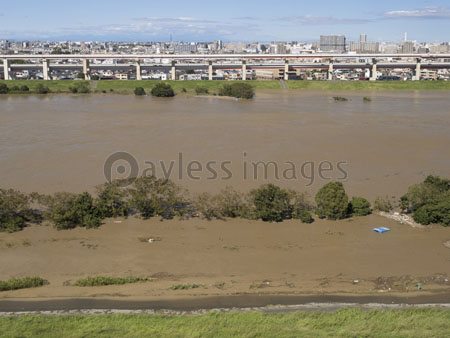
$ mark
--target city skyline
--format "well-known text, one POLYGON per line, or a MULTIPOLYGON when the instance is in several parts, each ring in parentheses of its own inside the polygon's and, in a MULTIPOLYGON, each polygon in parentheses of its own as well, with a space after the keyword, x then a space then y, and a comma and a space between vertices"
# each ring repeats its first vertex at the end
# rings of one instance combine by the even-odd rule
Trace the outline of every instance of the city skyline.
POLYGON ((169 4, 158 2, 131 1, 124 5, 116 1, 103 1, 89 2, 85 0, 80 0, 76 4, 47 1, 43 4, 25 0, 19 3, 5 3, 0 10, 0 39, 18 40, 127 41, 167 41, 171 39, 178 41, 210 41, 218 39, 225 41, 304 41, 317 41, 321 35, 336 34, 346 35, 348 40, 359 40, 359 34, 367 34, 371 41, 389 41, 398 42, 402 40, 406 31, 410 40, 434 42, 447 41, 450 28, 450 7, 446 6, 447 1, 398 1, 394 3, 383 0, 377 2, 376 6, 354 1, 341 4, 327 0, 318 3, 287 0, 277 2, 277 6, 268 1, 255 1, 239 2, 234 0, 228 1, 226 7, 201 0, 193 4, 175 0, 169 4))

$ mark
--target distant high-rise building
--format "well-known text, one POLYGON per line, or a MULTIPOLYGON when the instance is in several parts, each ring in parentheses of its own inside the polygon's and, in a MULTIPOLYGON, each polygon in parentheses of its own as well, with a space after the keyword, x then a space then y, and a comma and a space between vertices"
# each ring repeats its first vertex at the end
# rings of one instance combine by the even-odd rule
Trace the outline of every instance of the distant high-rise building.
POLYGON ((402 45, 402 53, 405 54, 409 54, 414 53, 414 42, 408 41, 404 41, 402 45))
POLYGON ((222 40, 215 40, 214 43, 214 49, 215 51, 219 51, 223 49, 223 44, 222 40))
POLYGON ((320 36, 320 50, 323 51, 327 51, 332 52, 330 51, 339 52, 345 52, 346 50, 346 37, 343 35, 332 35, 328 36, 320 36))
POLYGON ((365 34, 361 34, 360 37, 360 42, 365 43, 363 42, 367 42, 367 35, 365 34))
POLYGON ((287 52, 286 43, 282 42, 277 42, 275 46, 275 51, 276 49, 275 53, 278 54, 286 54, 287 52))

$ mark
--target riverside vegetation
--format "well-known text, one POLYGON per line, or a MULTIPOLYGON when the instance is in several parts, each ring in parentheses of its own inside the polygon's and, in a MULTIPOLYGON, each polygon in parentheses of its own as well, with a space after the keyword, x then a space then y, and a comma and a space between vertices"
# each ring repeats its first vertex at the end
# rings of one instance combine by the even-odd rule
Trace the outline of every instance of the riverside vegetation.
POLYGON ((226 313, 212 312, 205 315, 142 315, 124 314, 93 316, 80 315, 72 316, 27 315, 23 316, 0 317, 0 325, 3 334, 7 337, 106 337, 189 337, 219 338, 224 337, 383 337, 448 337, 450 333, 450 314, 449 310, 421 309, 417 308, 405 310, 369 310, 345 309, 334 312, 303 311, 283 314, 273 314, 237 312, 226 313))
MULTIPOLYGON (((291 80, 286 82, 287 86, 289 90, 341 91, 399 91, 422 90, 433 90, 446 91, 450 90, 450 81, 378 81, 374 82, 370 81, 301 81, 291 80)), ((208 89, 210 95, 218 94, 225 84, 226 86, 239 81, 213 80, 215 81, 187 81, 131 80, 124 81, 120 80, 99 80, 91 89, 91 93, 100 93, 133 94, 135 87, 143 87, 147 93, 159 83, 165 83, 170 85, 174 89, 175 93, 181 93, 196 94, 195 89, 200 86, 208 89)), ((94 80, 98 80, 96 76, 91 76, 92 81, 76 80, 55 80, 51 81, 35 80, 0 80, 0 94, 38 94, 37 87, 40 84, 48 88, 50 93, 71 93, 70 88, 81 82, 85 82, 90 86, 94 80), (18 90, 20 91, 11 90, 7 93, 1 91, 2 84, 11 89, 17 87, 26 86, 30 89, 26 91, 18 90)), ((256 90, 282 90, 280 82, 276 80, 271 81, 263 80, 252 80, 244 82, 256 90)))
MULTIPOLYGON (((243 218, 268 222, 279 222, 290 219, 297 219, 304 223, 313 223, 313 211, 320 219, 337 220, 355 216, 368 216, 372 211, 370 202, 362 197, 353 197, 350 201, 341 182, 331 182, 323 186, 315 196, 315 204, 310 202, 305 193, 281 188, 272 184, 264 185, 245 194, 228 187, 215 195, 204 193, 191 197, 188 192, 169 180, 152 177, 141 177, 136 179, 118 180, 98 186, 94 196, 87 192, 79 194, 62 192, 51 195, 42 195, 38 193, 26 194, 13 190, 0 189, 0 231, 7 232, 19 231, 31 223, 51 222, 57 230, 71 229, 77 227, 98 228, 106 218, 126 217, 132 215, 146 219, 157 217, 164 219, 200 217, 207 219, 243 218)), ((400 199, 399 206, 403 211, 412 213, 415 221, 425 225, 435 223, 450 226, 450 180, 430 175, 423 183, 411 186, 407 194, 400 199)), ((390 211, 393 207, 389 200, 378 198, 375 202, 375 210, 390 211)))
MULTIPOLYGON (((0 94, 38 94, 61 93, 86 94, 98 92, 107 93, 106 88, 94 90, 91 90, 89 81, 68 81, 65 83, 59 83, 59 81, 51 81, 45 84, 38 81, 14 81, 9 87, 7 83, 0 83, 0 94), (30 87, 24 83, 29 83, 30 87)), ((248 83, 241 82, 223 83, 221 87, 213 87, 217 90, 211 93, 207 85, 195 86, 194 91, 197 95, 215 95, 249 99, 253 98, 255 94, 254 87, 248 83)), ((152 85, 148 91, 153 97, 174 97, 176 93, 174 87, 167 81, 163 82, 157 81, 148 81, 152 85)), ((146 90, 144 86, 136 86, 133 91, 135 95, 140 96, 146 95, 146 90)), ((187 93, 186 87, 181 88, 181 93, 187 93)), ((113 88, 109 88, 109 92, 115 92, 113 88)))

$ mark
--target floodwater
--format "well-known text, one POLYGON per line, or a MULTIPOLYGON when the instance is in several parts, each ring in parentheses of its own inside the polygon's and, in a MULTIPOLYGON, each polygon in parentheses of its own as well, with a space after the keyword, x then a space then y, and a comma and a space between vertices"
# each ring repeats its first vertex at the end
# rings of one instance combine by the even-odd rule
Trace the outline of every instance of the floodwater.
MULTIPOLYGON (((379 92, 373 93, 351 92, 347 93, 286 91, 260 91, 254 100, 237 100, 212 97, 177 97, 172 99, 111 95, 0 96, 0 187, 43 192, 93 190, 94 186, 105 181, 105 163, 110 155, 120 151, 130 153, 136 160, 139 173, 154 174, 159 177, 167 176, 195 192, 206 191, 215 192, 229 184, 242 191, 269 182, 314 194, 320 186, 330 179, 343 181, 350 195, 360 195, 373 200, 378 196, 401 196, 410 184, 421 182, 429 173, 450 177, 450 100, 448 92, 379 92), (333 97, 338 95, 348 98, 348 102, 334 102, 333 97), (363 102, 364 95, 371 97, 372 102, 363 102)), ((131 167, 125 158, 112 162, 106 170, 113 178, 126 177, 131 171, 131 167)))

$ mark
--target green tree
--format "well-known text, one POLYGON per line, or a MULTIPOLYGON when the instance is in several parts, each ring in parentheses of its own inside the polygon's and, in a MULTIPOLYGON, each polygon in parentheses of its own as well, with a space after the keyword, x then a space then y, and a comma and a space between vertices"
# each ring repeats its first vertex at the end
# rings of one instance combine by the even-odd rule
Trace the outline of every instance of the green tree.
POLYGON ((254 90, 252 86, 246 83, 241 82, 237 82, 230 85, 226 84, 220 89, 219 94, 221 96, 228 96, 232 97, 249 99, 253 98, 255 94, 254 90))
POLYGON ((400 198, 399 206, 402 212, 408 212, 410 207, 410 203, 407 195, 405 195, 400 198))
POLYGON ((361 197, 353 197, 349 205, 349 214, 351 214, 355 216, 366 216, 372 213, 371 208, 370 202, 366 199, 361 197))
POLYGON ((36 92, 39 94, 48 94, 50 91, 50 89, 46 86, 41 83, 39 83, 36 87, 36 92))
POLYGON ((227 188, 222 189, 220 193, 217 196, 217 202, 219 206, 221 214, 224 217, 232 218, 241 217, 247 212, 249 208, 248 203, 245 202, 242 194, 230 186, 225 187, 227 188))
POLYGON ((423 183, 410 186, 406 195, 406 197, 410 203, 413 211, 414 211, 425 205, 432 204, 436 204, 440 201, 443 194, 450 190, 450 180, 446 179, 442 179, 437 176, 428 176, 423 183))
POLYGON ((145 219, 155 216, 159 216, 165 219, 171 219, 177 216, 183 216, 189 213, 192 209, 190 203, 184 198, 182 189, 170 180, 162 179, 157 179, 151 176, 134 179, 132 187, 128 189, 130 196, 130 206, 139 213, 145 219))
POLYGON ((10 189, 8 190, 0 189, 0 232, 13 232, 21 230, 25 227, 27 222, 38 220, 38 216, 30 207, 30 198, 26 195, 20 192, 10 189))
POLYGON ((101 212, 95 207, 93 197, 88 193, 86 192, 78 195, 70 193, 59 193, 49 196, 40 196, 39 200, 41 204, 47 207, 44 213, 44 217, 54 223, 56 229, 60 230, 67 229, 71 229, 77 227, 96 228, 101 225, 102 217, 101 212))
POLYGON ((304 223, 309 224, 314 222, 314 220, 310 211, 303 209, 301 209, 293 214, 293 218, 296 219, 300 219, 302 223, 304 223))
POLYGON ((97 187, 97 197, 95 200, 95 204, 102 216, 106 218, 111 217, 124 217, 128 216, 129 212, 129 206, 127 200, 127 193, 120 186, 119 181, 115 181, 111 182, 108 182, 104 184, 97 187))
POLYGON ((9 93, 9 89, 6 84, 2 83, 0 83, 0 94, 7 94, 9 93))
POLYGON ((327 218, 331 220, 345 219, 348 215, 348 197, 345 191, 343 184, 340 182, 330 182, 321 188, 316 195, 315 200, 317 205, 316 210, 317 215, 321 218, 327 218))
POLYGON ((208 88, 199 86, 198 85, 195 89, 195 91, 197 95, 208 94, 209 92, 208 88))
POLYGON ((175 96, 175 94, 173 88, 168 84, 162 83, 158 83, 151 91, 151 95, 157 97, 171 97, 175 96))
POLYGON ((280 222, 287 218, 291 218, 290 197, 288 192, 273 184, 269 184, 260 187, 250 192, 250 198, 255 208, 256 216, 266 222, 280 222))
POLYGON ((85 73, 84 72, 80 72, 77 74, 77 78, 80 79, 85 79, 85 73))
POLYGON ((146 94, 146 93, 143 87, 136 87, 134 91, 134 94, 137 96, 145 96, 146 94))
POLYGON ((388 198, 379 197, 375 200, 374 205, 374 209, 378 211, 385 212, 389 212, 393 210, 393 206, 391 202, 388 198))

